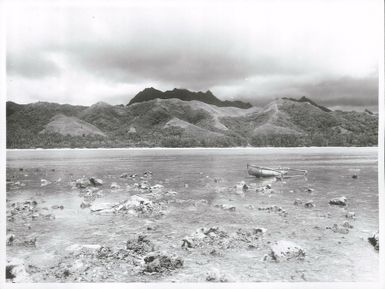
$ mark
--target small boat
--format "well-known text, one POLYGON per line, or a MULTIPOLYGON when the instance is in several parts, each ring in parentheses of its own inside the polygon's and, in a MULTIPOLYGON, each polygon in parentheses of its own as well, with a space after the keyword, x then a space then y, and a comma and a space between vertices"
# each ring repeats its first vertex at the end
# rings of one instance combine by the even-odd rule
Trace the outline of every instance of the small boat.
POLYGON ((247 168, 249 175, 251 175, 260 178, 277 177, 281 177, 286 174, 287 174, 287 171, 280 169, 275 169, 271 168, 261 167, 254 165, 247 164, 247 168))
POLYGON ((273 177, 282 178, 286 175, 287 175, 289 171, 294 171, 301 172, 305 175, 308 174, 306 170, 293 169, 287 168, 270 168, 262 167, 254 165, 247 164, 247 168, 249 175, 251 175, 260 178, 264 178, 273 177))

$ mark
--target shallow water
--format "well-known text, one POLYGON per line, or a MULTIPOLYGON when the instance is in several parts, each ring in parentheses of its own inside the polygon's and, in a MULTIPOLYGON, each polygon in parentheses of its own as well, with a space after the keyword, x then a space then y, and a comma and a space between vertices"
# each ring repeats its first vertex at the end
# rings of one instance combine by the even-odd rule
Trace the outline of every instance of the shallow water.
MULTIPOLYGON (((66 254, 65 248, 73 244, 100 244, 115 247, 124 247, 126 240, 139 232, 146 232, 160 250, 174 253, 185 258, 184 267, 169 274, 158 276, 132 276, 118 275, 106 281, 118 282, 141 281, 177 281, 196 282, 205 281, 206 272, 216 268, 236 281, 376 281, 378 277, 378 254, 366 239, 378 230, 378 211, 377 148, 333 148, 257 149, 182 149, 74 150, 33 150, 7 151, 7 180, 23 182, 25 187, 7 188, 7 205, 13 202, 33 199, 43 206, 64 205, 64 210, 51 210, 57 217, 53 220, 28 220, 24 222, 7 222, 7 231, 16 235, 17 240, 26 240, 37 236, 37 248, 19 245, 7 246, 7 257, 21 257, 26 263, 42 268, 55 264, 66 254), (85 176, 94 176, 104 180, 103 197, 95 201, 111 203, 122 201, 139 192, 125 188, 141 180, 118 178, 123 173, 136 173, 140 176, 147 170, 153 171, 150 185, 161 184, 168 190, 177 191, 176 202, 169 202, 165 216, 158 219, 137 217, 128 215, 98 215, 80 207, 82 200, 77 189, 71 188, 70 181, 85 176), (222 256, 213 256, 200 249, 189 251, 181 250, 182 237, 191 234, 199 228, 217 226, 234 233, 237 229, 267 228, 267 232, 260 247, 253 249, 237 248, 226 250, 222 256), (279 166, 304 169, 309 171, 307 176, 278 181, 268 180, 263 181, 247 176, 246 163, 272 167, 279 166), (262 257, 269 252, 269 243, 279 240, 290 240, 303 247, 307 254, 304 261, 274 262, 264 262, 262 257), (244 193, 237 193, 234 187, 240 181, 261 185, 272 184, 273 194, 265 194, 249 190, 244 193), (343 224, 347 210, 355 212, 357 219, 348 221, 354 226, 347 234, 335 233, 325 228, 334 224, 343 224), (345 196, 348 201, 348 208, 330 207, 328 202, 331 198, 345 196), (274 205, 280 206, 289 213, 286 217, 257 209, 274 205), (297 199, 314 201, 315 208, 306 208, 292 204, 297 199), (237 207, 234 212, 216 208, 215 204, 227 204, 237 207), (122 190, 109 190, 113 181, 121 186, 122 190), (47 179, 53 183, 42 187, 40 179, 47 179), (155 230, 147 231, 149 225, 157 226, 155 230), (254 211, 245 207, 250 204, 255 205, 254 211), (358 179, 351 178, 354 173, 358 173, 358 179), (315 190, 310 193, 306 191, 308 187, 315 190), (203 199, 209 203, 196 202, 203 199)), ((42 281, 37 274, 34 281, 42 281)))

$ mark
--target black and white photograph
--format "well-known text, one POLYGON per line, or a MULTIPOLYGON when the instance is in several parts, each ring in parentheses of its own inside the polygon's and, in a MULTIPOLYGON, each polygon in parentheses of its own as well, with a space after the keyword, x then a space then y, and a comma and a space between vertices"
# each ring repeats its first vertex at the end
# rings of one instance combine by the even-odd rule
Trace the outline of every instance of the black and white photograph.
POLYGON ((383 82, 384 2, 375 0, 322 0, 133 1, 3 1, 4 79, 2 105, 2 216, 2 284, 7 288, 50 288, 59 284, 71 288, 79 285, 107 287, 116 284, 134 287, 145 282, 148 287, 171 283, 225 286, 217 283, 232 283, 240 289, 243 283, 260 288, 277 285, 300 288, 314 284, 344 285, 348 288, 383 288, 381 235, 384 218, 384 149, 383 82))

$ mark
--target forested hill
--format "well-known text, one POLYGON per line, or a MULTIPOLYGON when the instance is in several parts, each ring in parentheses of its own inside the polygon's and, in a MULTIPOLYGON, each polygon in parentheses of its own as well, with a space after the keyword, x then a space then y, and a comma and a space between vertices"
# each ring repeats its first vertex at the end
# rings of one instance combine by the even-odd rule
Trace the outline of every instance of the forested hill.
POLYGON ((220 106, 197 100, 182 100, 178 98, 162 98, 146 99, 142 98, 127 105, 111 105, 101 102, 88 107, 41 102, 22 105, 7 101, 7 148, 93 147, 219 147, 254 146, 377 146, 378 128, 378 115, 368 112, 359 112, 333 111, 312 101, 308 98, 292 99, 284 98, 276 100, 264 107, 241 108, 234 106, 220 106))
POLYGON ((191 101, 195 100, 203 102, 221 107, 234 107, 243 108, 247 109, 253 106, 249 103, 240 101, 222 101, 213 95, 211 91, 203 92, 192 92, 188 90, 184 89, 175 89, 163 92, 156 89, 152 88, 147 88, 140 92, 130 101, 128 105, 135 103, 157 99, 179 99, 185 101, 191 101))

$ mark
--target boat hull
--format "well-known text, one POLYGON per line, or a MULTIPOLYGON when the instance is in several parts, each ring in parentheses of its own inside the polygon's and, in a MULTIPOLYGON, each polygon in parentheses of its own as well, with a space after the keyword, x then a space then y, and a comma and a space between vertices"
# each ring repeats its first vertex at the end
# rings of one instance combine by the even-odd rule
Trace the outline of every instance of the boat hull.
POLYGON ((260 178, 277 177, 281 177, 281 176, 286 174, 287 172, 288 171, 280 170, 272 170, 264 168, 257 167, 251 166, 249 166, 247 167, 249 175, 251 175, 260 178))

